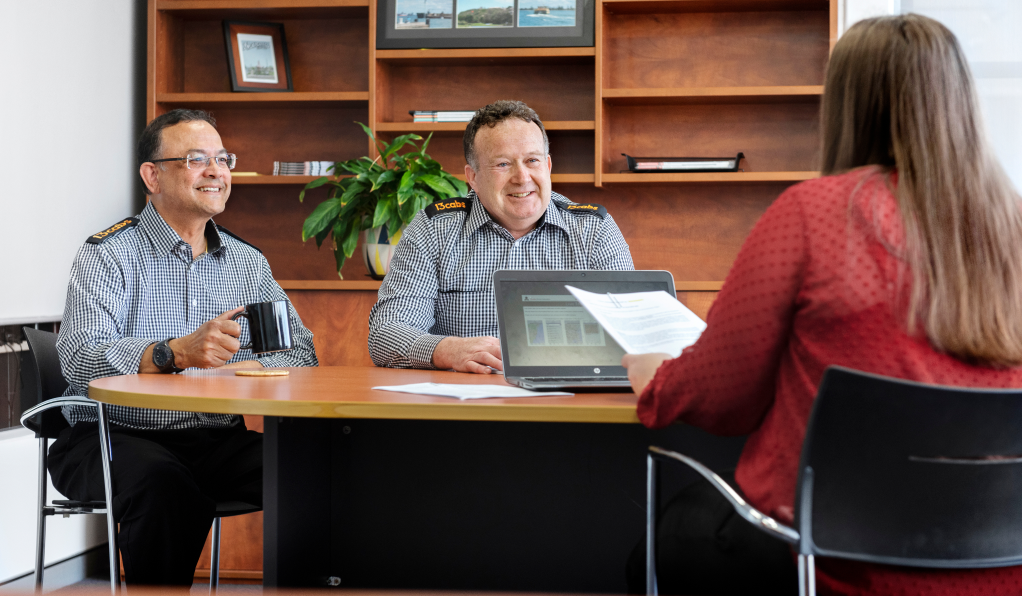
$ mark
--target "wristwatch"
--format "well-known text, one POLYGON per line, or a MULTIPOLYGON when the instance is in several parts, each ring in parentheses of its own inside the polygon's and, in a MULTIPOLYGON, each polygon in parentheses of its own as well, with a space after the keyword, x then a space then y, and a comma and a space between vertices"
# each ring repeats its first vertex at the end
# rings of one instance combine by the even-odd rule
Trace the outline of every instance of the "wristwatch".
POLYGON ((175 338, 170 338, 159 342, 154 345, 152 357, 153 364, 163 373, 173 372, 174 373, 182 372, 184 369, 176 367, 175 363, 173 350, 169 346, 169 341, 175 338))

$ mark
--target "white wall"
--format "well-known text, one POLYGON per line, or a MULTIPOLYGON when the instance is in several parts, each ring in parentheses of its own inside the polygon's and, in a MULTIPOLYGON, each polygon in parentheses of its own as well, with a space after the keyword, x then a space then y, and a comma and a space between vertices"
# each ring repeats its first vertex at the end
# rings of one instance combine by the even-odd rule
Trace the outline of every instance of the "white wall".
POLYGON ((1001 164, 1017 189, 1022 189, 1022 151, 1018 151, 1018 141, 1022 136, 1022 38, 1018 33, 1022 28, 1022 0, 839 0, 839 31, 844 31, 858 20, 869 17, 910 12, 924 15, 938 20, 951 30, 959 40, 974 76, 987 135, 1001 164))
POLYGON ((144 51, 144 27, 137 27, 136 16, 145 17, 145 3, 134 0, 0 0, 0 55, 5 56, 0 95, 0 249, 0 325, 60 320, 63 309, 68 275, 75 251, 88 236, 133 213, 141 190, 131 175, 134 141, 144 115, 138 111, 142 103, 136 100, 136 47, 140 32, 144 51))
MULTIPOLYGON (((0 491, 0 584, 30 572, 34 569, 38 459, 38 442, 27 429, 18 428, 0 432, 0 478, 4 486, 0 491)), ((79 515, 68 518, 53 517, 47 518, 46 563, 51 564, 81 553, 106 542, 105 515, 79 515)), ((48 496, 51 500, 64 498, 48 483, 48 496)))
MULTIPOLYGON (((145 0, 0 0, 0 55, 5 56, 0 95, 0 255, 0 325, 52 321, 61 319, 70 264, 76 251, 87 236, 138 210, 141 196, 133 163, 133 147, 144 118, 145 0)), ((25 429, 0 431, 0 583, 31 571, 34 566, 37 442, 25 429)), ((103 516, 76 516, 48 519, 46 560, 49 564, 70 557, 107 541, 103 516)), ((50 498, 61 498, 51 487, 50 498)))

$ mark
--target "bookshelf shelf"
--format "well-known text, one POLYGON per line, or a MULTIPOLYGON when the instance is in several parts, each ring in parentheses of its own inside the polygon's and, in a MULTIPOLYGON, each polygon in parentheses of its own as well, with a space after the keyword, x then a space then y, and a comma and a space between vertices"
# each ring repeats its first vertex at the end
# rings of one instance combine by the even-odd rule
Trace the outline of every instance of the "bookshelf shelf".
POLYGON ((694 173, 603 173, 602 177, 604 184, 638 184, 661 183, 687 183, 700 182, 733 183, 772 182, 799 182, 819 177, 819 172, 811 171, 796 171, 792 172, 716 172, 694 173))
MULTIPOLYGON (((464 122, 442 123, 388 122, 377 122, 376 131, 387 132, 398 132, 403 133, 412 132, 421 133, 438 132, 456 132, 463 133, 468 123, 464 122)), ((591 131, 595 129, 595 121, 544 121, 543 124, 547 131, 591 131)))
POLYGON ((603 4, 607 11, 613 14, 678 13, 750 12, 767 11, 800 11, 813 10, 828 11, 830 4, 828 0, 603 0, 603 4))
POLYGON ((156 10, 161 12, 188 19, 202 19, 243 18, 264 20, 271 19, 285 20, 292 19, 328 18, 342 16, 367 15, 370 0, 156 0, 156 10))
POLYGON ((303 186, 321 176, 281 176, 259 175, 257 176, 232 176, 232 186, 277 186, 281 185, 290 186, 303 186))
POLYGON ((595 48, 587 47, 563 47, 559 48, 502 48, 456 49, 387 50, 375 50, 378 63, 397 66, 415 66, 427 63, 438 63, 448 66, 471 66, 505 64, 512 65, 591 64, 595 54, 595 48))
POLYGON ((761 86, 725 87, 651 88, 615 88, 602 90, 603 101, 611 105, 656 105, 712 103, 752 103, 817 102, 823 94, 823 85, 805 85, 803 86, 761 86))
POLYGON ((158 93, 156 98, 157 102, 171 107, 192 105, 208 105, 213 107, 364 107, 368 105, 369 91, 359 92, 299 92, 275 93, 158 93))
MULTIPOLYGON (((551 182, 554 184, 592 184, 594 181, 594 174, 552 173, 551 176, 551 182)), ((455 177, 465 182, 465 176, 462 174, 455 174, 455 177)))

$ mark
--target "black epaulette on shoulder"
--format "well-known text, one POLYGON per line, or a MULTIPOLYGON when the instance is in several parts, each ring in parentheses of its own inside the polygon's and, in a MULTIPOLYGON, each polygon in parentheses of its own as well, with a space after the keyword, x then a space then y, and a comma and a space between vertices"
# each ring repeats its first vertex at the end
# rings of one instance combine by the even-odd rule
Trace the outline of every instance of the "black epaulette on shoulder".
POLYGON ((124 231, 138 224, 140 219, 134 217, 121 220, 108 228, 102 231, 92 235, 87 238, 86 243, 96 244, 100 244, 114 237, 124 231))
POLYGON ((437 201, 426 206, 423 210, 430 219, 439 214, 460 211, 468 211, 468 199, 464 198, 456 198, 437 201))
POLYGON ((221 225, 217 224, 217 228, 219 232, 226 234, 239 241, 251 247, 262 254, 262 250, 257 247, 221 225))
POLYGON ((595 215, 602 219, 606 218, 607 214, 606 208, 601 205, 592 203, 581 204, 573 203, 563 203, 557 202, 558 207, 565 211, 576 213, 586 213, 595 215))

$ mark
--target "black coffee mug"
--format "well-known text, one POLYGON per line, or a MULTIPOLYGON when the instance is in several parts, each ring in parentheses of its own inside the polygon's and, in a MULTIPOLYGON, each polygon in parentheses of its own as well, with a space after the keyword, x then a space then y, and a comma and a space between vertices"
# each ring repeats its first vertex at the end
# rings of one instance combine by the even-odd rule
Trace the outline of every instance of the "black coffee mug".
POLYGON ((248 304, 243 311, 233 316, 230 320, 237 320, 238 316, 249 319, 250 335, 251 340, 249 344, 241 347, 241 349, 251 349, 253 353, 260 354, 290 350, 293 346, 289 321, 288 304, 286 300, 248 304))

